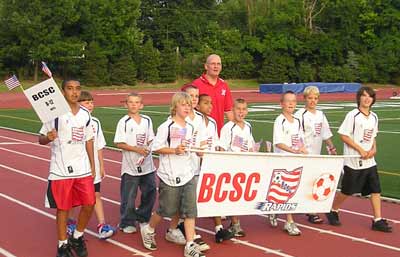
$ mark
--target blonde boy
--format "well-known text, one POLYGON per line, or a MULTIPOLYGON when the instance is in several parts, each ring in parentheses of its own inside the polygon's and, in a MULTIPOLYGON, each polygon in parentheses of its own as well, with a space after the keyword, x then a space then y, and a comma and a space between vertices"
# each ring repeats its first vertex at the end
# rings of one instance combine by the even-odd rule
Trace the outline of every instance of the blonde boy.
MULTIPOLYGON (((252 151, 254 144, 254 139, 252 135, 252 129, 251 124, 244 120, 248 113, 247 102, 243 99, 239 98, 234 101, 233 112, 233 120, 226 123, 221 130, 219 145, 223 151, 240 152, 245 152, 252 151)), ((232 222, 229 229, 235 237, 241 237, 245 236, 245 233, 241 227, 239 219, 237 216, 232 216, 231 219, 232 222)), ((216 226, 216 230, 222 229, 222 224, 216 226)))
MULTIPOLYGON (((276 119, 274 123, 273 136, 274 153, 281 153, 308 154, 308 152, 303 143, 304 139, 303 131, 301 121, 297 118, 293 116, 294 111, 296 107, 296 95, 291 91, 287 91, 281 96, 280 104, 282 108, 282 112, 276 119)), ((295 223, 291 214, 287 214, 287 221, 284 226, 284 230, 288 232, 289 235, 293 236, 302 234, 295 223)), ((276 215, 269 215, 269 219, 272 226, 275 227, 278 225, 277 222, 276 215)))
MULTIPOLYGON (((303 93, 305 101, 305 107, 298 110, 295 115, 301 122, 304 135, 304 141, 305 147, 308 153, 317 155, 321 154, 322 143, 325 142, 327 146, 328 152, 330 154, 336 154, 336 149, 331 139, 332 135, 327 119, 325 115, 322 111, 316 109, 319 99, 320 92, 318 88, 314 86, 309 86, 305 88, 303 93)), ((316 214, 307 214, 309 223, 318 224, 323 222, 322 218, 316 214)))
POLYGON ((195 219, 197 215, 196 200, 196 183, 194 178, 195 170, 192 154, 186 151, 193 139, 194 127, 185 120, 191 110, 191 98, 187 93, 179 92, 174 94, 171 104, 171 117, 159 126, 152 148, 154 152, 159 154, 159 167, 156 174, 160 177, 159 192, 159 205, 157 211, 152 215, 148 224, 141 227, 141 234, 144 247, 150 250, 156 250, 155 231, 156 226, 160 223, 163 217, 173 217, 178 213, 184 220, 186 243, 184 250, 184 257, 201 257, 205 256, 198 248, 194 242, 195 228, 195 219))
POLYGON ((121 186, 120 191, 121 195, 120 218, 119 229, 126 233, 132 233, 136 232, 136 222, 143 224, 149 221, 156 196, 155 169, 149 147, 154 138, 153 126, 151 118, 145 115, 140 114, 143 105, 141 96, 135 93, 132 93, 127 96, 126 103, 128 113, 119 120, 114 138, 114 142, 118 148, 122 149, 121 182, 121 186), (141 192, 141 198, 140 205, 136 208, 135 201, 139 187, 141 192))

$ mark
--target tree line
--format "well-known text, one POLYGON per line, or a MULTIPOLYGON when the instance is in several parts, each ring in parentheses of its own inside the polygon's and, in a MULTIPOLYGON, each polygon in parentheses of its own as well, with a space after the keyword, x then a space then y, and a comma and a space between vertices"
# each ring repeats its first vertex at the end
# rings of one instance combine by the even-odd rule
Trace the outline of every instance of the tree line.
POLYGON ((13 72, 23 79, 38 79, 41 61, 45 61, 56 76, 81 78, 86 85, 133 85, 138 81, 154 83, 175 81, 178 77, 193 78, 201 74, 205 57, 211 53, 218 53, 223 59, 223 78, 244 79, 255 78, 265 83, 322 81, 327 82, 355 82, 400 83, 400 1, 396 0, 179 0, 13 0, 0 0, 0 76, 5 77, 13 72))

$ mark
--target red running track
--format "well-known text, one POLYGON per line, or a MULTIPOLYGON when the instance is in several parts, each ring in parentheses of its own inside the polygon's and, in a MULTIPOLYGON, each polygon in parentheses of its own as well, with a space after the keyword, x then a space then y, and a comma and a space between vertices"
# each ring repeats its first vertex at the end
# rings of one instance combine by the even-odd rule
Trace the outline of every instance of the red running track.
MULTIPOLYGON (((134 91, 141 94, 145 105, 169 105, 174 89, 144 90, 137 90, 133 89, 131 90, 95 90, 91 91, 96 102, 96 106, 116 106, 121 105, 128 93, 134 91)), ((232 90, 233 99, 239 98, 243 98, 250 103, 273 102, 279 102, 281 94, 262 94, 257 90, 250 90, 243 89, 239 90, 232 90)), ((10 93, 2 93, 0 99, 0 108, 31 108, 31 106, 23 93, 10 93)), ((332 101, 355 101, 355 93, 327 93, 325 94, 321 94, 320 99, 321 102, 332 101)), ((377 99, 382 100, 387 100, 392 96, 393 92, 398 91, 398 88, 382 88, 377 90, 377 99)), ((302 95, 297 96, 299 101, 303 99, 302 95)))
MULTIPOLYGON (((241 220, 242 226, 247 233, 246 237, 218 244, 214 243, 213 222, 208 218, 201 218, 196 221, 197 230, 210 245, 211 249, 207 252, 207 256, 220 257, 224 256, 251 257, 268 256, 299 257, 373 257, 380 256, 391 257, 400 256, 400 221, 399 217, 400 205, 386 202, 382 203, 383 214, 393 223, 394 232, 390 234, 383 233, 370 230, 371 212, 369 200, 353 197, 344 204, 341 213, 342 227, 333 227, 326 224, 310 225, 306 220, 305 215, 294 215, 302 231, 301 237, 291 237, 282 231, 283 223, 281 219, 277 229, 270 228, 264 216, 243 216, 241 220)), ((8 130, 0 129, 0 200, 1 212, 0 255, 38 257, 55 256, 57 242, 55 229, 54 210, 44 208, 44 197, 48 172, 50 151, 49 147, 37 145, 37 136, 8 130)), ((86 237, 90 256, 142 256, 169 257, 182 256, 183 247, 168 242, 163 238, 169 222, 164 220, 157 229, 158 250, 151 252, 143 248, 139 233, 131 235, 119 232, 110 240, 99 240, 95 235, 96 221, 94 216, 89 225, 86 237)), ((102 192, 106 218, 111 224, 116 225, 119 219, 119 182, 121 153, 113 150, 105 150, 105 165, 108 176, 102 183, 102 192)))

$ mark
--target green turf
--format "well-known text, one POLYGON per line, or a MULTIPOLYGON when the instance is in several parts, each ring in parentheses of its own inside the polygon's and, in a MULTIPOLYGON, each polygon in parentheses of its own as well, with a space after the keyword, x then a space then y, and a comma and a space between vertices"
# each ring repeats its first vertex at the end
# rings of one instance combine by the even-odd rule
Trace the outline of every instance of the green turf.
MULTIPOLYGON (((400 142, 400 101, 395 102, 379 102, 374 110, 378 115, 380 120, 379 127, 380 133, 378 134, 377 143, 378 153, 376 157, 382 181, 383 193, 386 196, 400 198, 400 166, 397 161, 398 156, 398 152, 397 146, 400 142), (393 106, 377 107, 383 104, 393 103, 393 106)), ((31 110, 20 110, 0 109, 0 126, 9 127, 32 132, 38 132, 41 125, 35 113, 31 110)), ((263 140, 272 140, 272 132, 273 122, 279 113, 279 110, 271 111, 263 111, 255 112, 250 110, 247 120, 249 120, 253 127, 253 131, 256 141, 263 140)), ((118 121, 127 112, 123 108, 117 107, 97 107, 93 115, 101 120, 105 136, 109 146, 113 146, 113 138, 116 125, 118 121)), ((354 107, 346 107, 341 109, 324 110, 332 128, 334 135, 333 139, 340 154, 342 151, 342 145, 336 132, 346 113, 354 107)), ((150 116, 153 120, 155 132, 158 126, 165 120, 168 115, 168 106, 147 106, 143 109, 142 113, 150 116)), ((253 104, 249 107, 253 108, 262 105, 268 105, 264 103, 260 104, 253 104)), ((340 102, 335 104, 340 105, 340 102)), ((262 148, 264 150, 265 144, 262 148)))

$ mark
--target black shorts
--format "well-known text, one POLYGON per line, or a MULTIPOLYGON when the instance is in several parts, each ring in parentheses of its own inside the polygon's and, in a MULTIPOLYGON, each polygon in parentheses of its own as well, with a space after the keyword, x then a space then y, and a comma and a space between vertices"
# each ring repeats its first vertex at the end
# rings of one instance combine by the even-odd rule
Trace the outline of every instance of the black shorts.
POLYGON ((101 182, 99 182, 95 184, 94 185, 95 192, 100 192, 100 186, 101 182))
POLYGON ((377 166, 370 167, 370 168, 355 170, 347 166, 344 166, 344 172, 341 187, 341 192, 346 195, 352 195, 360 192, 362 196, 366 196, 372 193, 381 193, 380 181, 377 170, 377 166))

